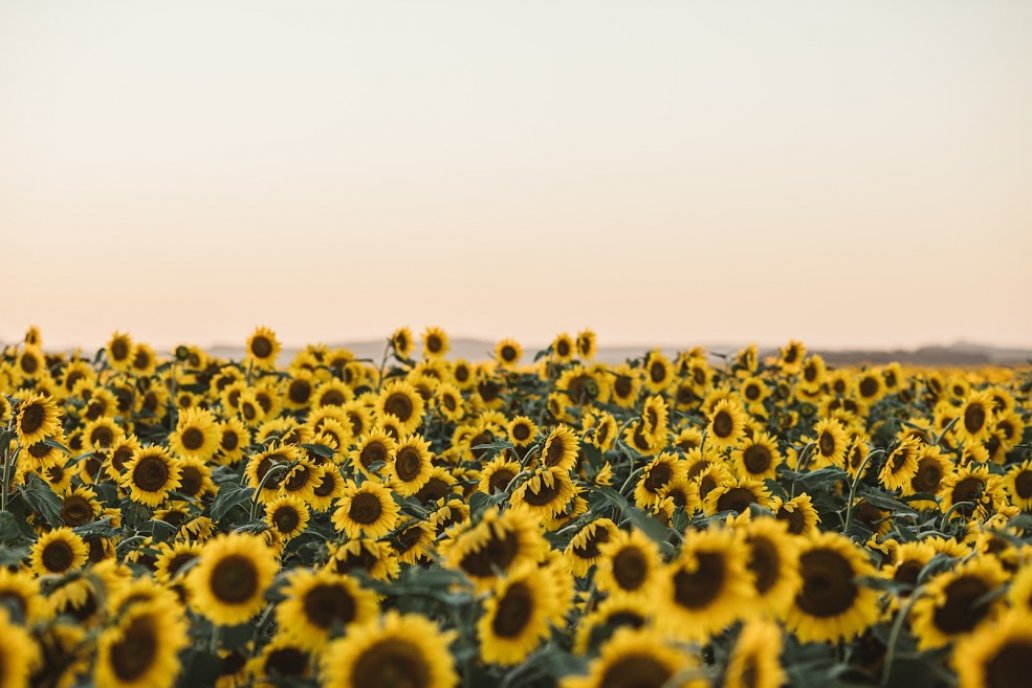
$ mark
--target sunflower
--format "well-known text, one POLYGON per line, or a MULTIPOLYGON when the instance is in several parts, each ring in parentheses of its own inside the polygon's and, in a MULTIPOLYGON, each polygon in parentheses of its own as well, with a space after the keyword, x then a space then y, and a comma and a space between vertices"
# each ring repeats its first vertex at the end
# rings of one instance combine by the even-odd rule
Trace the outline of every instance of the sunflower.
POLYGON ((329 644, 322 655, 321 674, 325 688, 365 688, 371 686, 418 686, 422 688, 453 688, 459 681, 448 646, 456 636, 455 631, 443 631, 432 621, 416 614, 402 615, 390 610, 379 622, 368 623, 353 629, 346 637, 329 644))
POLYGON ((918 470, 918 459, 921 449, 918 441, 914 438, 907 438, 902 441, 889 453, 879 474, 880 483, 888 490, 894 490, 903 488, 913 480, 918 470))
POLYGON ((450 383, 441 383, 435 392, 437 409, 446 419, 456 422, 460 421, 465 413, 464 401, 461 392, 457 387, 450 383))
POLYGON ((253 658, 246 663, 245 673, 251 677, 250 685, 260 688, 274 688, 284 685, 304 684, 312 672, 312 655, 297 643, 296 639, 287 633, 280 632, 264 646, 259 656, 253 658))
POLYGON ((272 330, 263 326, 258 326, 248 339, 245 346, 245 363, 260 369, 270 369, 275 367, 276 359, 282 346, 272 330))
POLYGON ((595 332, 589 329, 584 329, 577 334, 576 341, 576 347, 577 353, 582 359, 589 360, 594 358, 597 352, 597 336, 595 332))
POLYGON ((305 501, 295 496, 285 495, 265 504, 265 521, 284 541, 288 541, 304 531, 310 518, 310 511, 305 501))
POLYGON ((735 538, 731 531, 711 529, 706 531, 691 531, 686 536, 679 557, 666 566, 663 574, 669 583, 658 602, 670 612, 657 619, 673 635, 689 640, 702 640, 728 626, 739 618, 754 598, 752 575, 747 569, 748 551, 742 541, 735 538))
MULTIPOLYGON (((916 471, 908 483, 903 486, 902 491, 904 495, 923 494, 935 495, 940 491, 943 480, 949 477, 954 469, 951 459, 937 446, 925 446, 919 452, 916 471)), ((935 501, 921 500, 909 502, 915 508, 939 508, 935 501)))
POLYGON ((739 478, 723 482, 709 492, 703 500, 703 511, 710 516, 725 512, 732 512, 739 514, 749 511, 751 505, 755 504, 765 508, 769 505, 770 497, 768 490, 762 482, 746 478, 739 478))
POLYGON ((634 369, 626 364, 621 364, 611 369, 608 373, 613 377, 612 388, 612 402, 621 408, 630 408, 634 406, 639 396, 642 380, 640 369, 634 369))
POLYGON ((951 511, 954 518, 976 515, 981 516, 992 512, 997 504, 1004 502, 1003 483, 1000 477, 992 474, 987 467, 970 464, 957 469, 941 481, 939 493, 940 503, 942 511, 951 511))
POLYGON ((369 476, 376 476, 382 467, 386 466, 394 452, 397 445, 394 439, 380 429, 374 429, 366 435, 362 436, 354 450, 349 454, 353 463, 361 472, 369 476))
POLYGON ((157 366, 157 357, 152 347, 144 343, 136 343, 133 348, 130 371, 141 378, 146 378, 153 375, 157 366))
POLYGON ((555 580, 547 570, 528 564, 496 582, 492 594, 485 603, 483 613, 476 626, 481 648, 481 658, 487 663, 511 666, 524 660, 550 633, 550 620, 558 606, 558 593, 555 580))
POLYGON ((570 540, 564 552, 570 561, 573 574, 579 577, 586 575, 592 566, 596 564, 601 558, 600 547, 615 537, 619 531, 616 525, 610 518, 598 518, 584 525, 570 540))
POLYGON ((521 472, 521 465, 504 454, 500 454, 482 467, 478 486, 478 490, 487 494, 492 494, 506 490, 512 481, 521 472))
POLYGON ((800 371, 804 357, 806 353, 806 349, 802 342, 795 340, 791 340, 788 344, 779 351, 778 365, 782 372, 788 375, 792 375, 796 374, 800 371))
POLYGON ((715 406, 709 415, 706 436, 707 444, 718 450, 736 446, 743 437, 746 421, 746 416, 737 403, 727 400, 721 400, 715 406))
POLYGON ((739 476, 745 477, 760 481, 775 478, 776 470, 782 459, 775 439, 766 433, 757 433, 744 441, 741 446, 732 452, 732 458, 739 476))
MULTIPOLYGON (((920 573, 923 569, 936 554, 935 549, 928 542, 917 541, 901 543, 895 553, 894 560, 885 570, 885 576, 895 582, 908 587, 911 591, 917 587, 920 573)), ((900 596, 905 595, 901 591, 900 596)))
POLYGON ((414 349, 414 339, 411 330, 407 327, 399 327, 390 336, 388 343, 397 358, 404 360, 411 359, 414 349))
POLYGON ((813 441, 815 445, 811 461, 812 468, 817 469, 831 466, 844 467, 845 455, 848 445, 848 437, 845 429, 837 419, 830 418, 819 421, 814 429, 816 437, 813 441))
POLYGON ((112 418, 102 417, 87 423, 83 428, 82 432, 84 448, 90 451, 101 453, 106 453, 117 442, 121 441, 125 436, 124 430, 116 424, 112 418))
POLYGON ((169 493, 180 485, 180 466, 167 452, 164 448, 157 446, 149 446, 141 449, 134 453, 133 459, 127 463, 121 481, 122 486, 130 491, 130 497, 133 501, 153 507, 158 506, 165 500, 169 493))
POLYGON ((359 485, 349 481, 339 498, 338 506, 333 515, 333 523, 337 530, 345 533, 351 538, 367 537, 378 538, 387 534, 395 527, 400 507, 393 500, 390 489, 370 478, 359 485))
POLYGON ((97 641, 97 657, 94 672, 94 679, 98 685, 115 688, 141 688, 145 687, 168 688, 174 684, 181 668, 177 653, 189 644, 188 628, 178 606, 152 602, 131 606, 118 620, 117 624, 103 631, 97 641))
POLYGON ((220 625, 234 625, 249 621, 264 605, 264 595, 278 569, 274 553, 264 543, 261 537, 237 533, 219 536, 206 544, 195 567, 191 570, 187 578, 187 584, 191 594, 191 605, 197 613, 220 625))
POLYGON ((391 460, 388 465, 391 485, 396 492, 403 496, 410 496, 415 494, 428 483, 431 477, 432 471, 432 458, 429 448, 429 442, 417 435, 413 435, 397 444, 391 460))
POLYGON ((539 516, 553 517, 563 512, 576 495, 576 489, 568 472, 560 468, 536 469, 529 479, 519 485, 512 493, 510 501, 513 506, 523 505, 539 516))
POLYGON ((40 654, 40 648, 26 629, 12 622, 6 614, 0 613, 0 635, 3 639, 0 649, 0 686, 19 688, 27 687, 33 671, 37 666, 40 654))
POLYGON ((571 336, 567 333, 560 333, 555 338, 550 345, 549 349, 555 361, 559 363, 569 363, 574 359, 576 352, 576 344, 571 336))
POLYGON ((332 631, 338 627, 344 629, 365 624, 375 620, 379 609, 375 593, 362 588, 353 578, 327 571, 313 571, 305 569, 293 569, 289 575, 287 584, 283 591, 284 599, 276 608, 277 624, 303 648, 310 651, 318 651, 329 641, 332 631))
POLYGON ((877 370, 870 370, 860 375, 856 383, 856 389, 861 400, 868 404, 873 404, 881 398, 885 394, 884 380, 877 370))
POLYGON ((658 350, 652 350, 647 356, 645 360, 644 367, 646 373, 644 383, 647 389, 653 393, 658 393, 664 391, 670 384, 673 379, 673 367, 669 359, 658 350))
POLYGON ((615 595, 605 598, 589 613, 585 613, 579 620, 575 633, 574 652, 579 655, 584 655, 594 651, 603 643, 610 639, 619 628, 638 629, 651 625, 651 618, 647 610, 643 608, 641 601, 632 596, 615 595))
POLYGON ((747 567, 753 577, 757 603, 772 616, 781 617, 794 600, 801 582, 798 569, 798 547, 796 538, 789 534, 786 524, 770 518, 758 518, 750 521, 741 531, 748 551, 747 567))
POLYGON ((1005 481, 1006 487, 1011 497, 1011 503, 1026 512, 1032 511, 1032 459, 1028 459, 1022 463, 1013 465, 1008 471, 1005 481))
POLYGON ((709 685, 704 679, 679 678, 685 674, 691 674, 699 665, 698 659, 693 655, 671 645, 667 636, 659 631, 648 628, 619 628, 602 648, 599 656, 590 664, 588 676, 573 676, 562 679, 560 688, 697 688, 709 685))
POLYGON ((792 604, 786 611, 785 623, 802 642, 838 641, 851 639, 868 628, 878 617, 878 592, 859 583, 858 578, 875 576, 875 571, 862 552, 855 547, 849 539, 836 533, 827 532, 810 536, 801 542, 799 553, 799 571, 801 578, 801 587, 792 604))
POLYGON ((967 396, 959 410, 959 419, 952 429, 959 439, 967 444, 980 442, 988 438, 994 423, 994 401, 992 395, 986 391, 973 393, 967 396))
POLYGON ((27 447, 57 434, 61 429, 59 409, 57 403, 52 397, 36 393, 28 396, 20 401, 17 406, 17 416, 15 424, 15 429, 21 446, 27 447))
POLYGON ((183 576, 189 569, 183 570, 192 562, 196 561, 202 550, 202 545, 196 542, 178 541, 171 544, 163 543, 159 547, 160 554, 156 557, 154 567, 154 579, 166 586, 183 576))
POLYGON ((928 582, 923 593, 913 604, 911 614, 912 631, 918 640, 918 649, 925 650, 941 647, 961 636, 970 633, 983 626, 991 626, 990 622, 996 618, 999 606, 990 594, 1006 584, 1007 575, 997 559, 991 556, 979 556, 960 563, 951 570, 941 573, 928 582))
POLYGON ((638 530, 616 532, 606 543, 599 546, 600 558, 597 563, 595 582, 599 589, 608 593, 632 596, 645 600, 656 599, 667 583, 662 570, 662 560, 656 544, 638 530))
POLYGON ((330 557, 324 569, 342 575, 349 574, 360 569, 375 580, 388 580, 398 575, 400 567, 392 548, 388 542, 364 537, 350 540, 338 545, 332 543, 328 546, 330 557))
POLYGON ((686 464, 674 453, 661 453, 642 468, 640 476, 634 492, 635 502, 639 508, 645 508, 654 504, 663 498, 665 491, 669 485, 686 477, 686 464))
POLYGON ((87 560, 88 549, 82 538, 67 527, 62 527, 51 530, 40 536, 31 548, 30 559, 30 566, 37 575, 62 574, 68 571, 79 568, 85 564, 87 560))
POLYGON ((579 441, 576 434, 568 427, 564 425, 559 425, 554 428, 545 441, 541 455, 541 464, 547 468, 556 468, 566 471, 572 470, 576 461, 579 449, 579 441))
POLYGON ((447 354, 450 349, 450 339, 446 333, 440 327, 427 327, 422 334, 423 355, 429 359, 441 359, 447 354))
POLYGON ((1019 688, 1026 684, 1032 672, 1032 615, 1025 611, 1015 611, 1006 615, 999 623, 985 627, 960 640, 952 652, 952 663, 959 677, 961 688, 1019 688))
POLYGON ((440 545, 440 552, 447 566, 461 571, 481 588, 492 585, 497 575, 514 569, 526 562, 534 563, 540 560, 549 547, 541 532, 541 526, 535 516, 525 509, 512 508, 503 512, 493 509, 486 510, 478 524, 464 523, 448 534, 440 545))
POLYGON ((497 343, 494 349, 494 356, 500 367, 504 370, 515 370, 523 354, 522 346, 515 339, 509 338, 505 338, 497 343))
POLYGON ((518 448, 525 448, 534 442, 538 433, 538 427, 529 417, 520 415, 508 422, 506 428, 510 442, 518 448))
POLYGON ((397 419, 406 433, 414 432, 420 425, 425 407, 425 402, 414 387, 410 383, 400 380, 396 380, 384 386, 377 399, 376 406, 378 413, 382 416, 392 416, 397 419))
POLYGON ((27 622, 31 623, 41 619, 45 610, 44 598, 40 595, 39 580, 30 571, 24 570, 13 572, 5 568, 0 568, 0 608, 6 611, 16 621, 23 623, 27 622))
POLYGON ((85 485, 69 489, 61 496, 61 518, 64 525, 68 527, 73 528, 90 523, 98 519, 102 512, 102 508, 93 490, 85 485))
POLYGON ((115 332, 110 338, 106 347, 107 358, 112 368, 121 372, 127 372, 132 364, 132 356, 134 345, 132 339, 127 333, 115 332))
POLYGON ((396 529, 391 543, 400 563, 411 564, 428 560, 434 549, 434 543, 436 535, 435 524, 421 520, 410 519, 404 522, 396 529))
POLYGON ((782 636, 780 628, 769 620, 755 619, 746 623, 739 635, 729 659, 722 685, 726 688, 779 688, 787 683, 788 677, 781 665, 782 636))

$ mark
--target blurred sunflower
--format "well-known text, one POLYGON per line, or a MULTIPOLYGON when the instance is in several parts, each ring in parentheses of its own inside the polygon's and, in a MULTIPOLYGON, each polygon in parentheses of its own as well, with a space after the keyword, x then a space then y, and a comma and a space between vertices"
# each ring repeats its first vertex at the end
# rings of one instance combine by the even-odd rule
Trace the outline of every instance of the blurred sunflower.
POLYGON ((245 363, 260 369, 270 369, 275 367, 276 360, 282 347, 273 330, 263 326, 258 326, 247 340, 245 346, 245 363))
POLYGON ((87 561, 88 549, 81 537, 67 527, 61 527, 49 531, 40 536, 33 545, 30 552, 29 561, 31 568, 37 575, 60 574, 82 567, 87 561))
POLYGON ((135 688, 145 686, 168 688, 174 684, 180 671, 179 652, 189 644, 187 626, 178 607, 159 602, 132 605, 118 620, 117 624, 103 631, 97 641, 97 656, 93 678, 97 684, 106 688, 135 688))
POLYGON ((533 565, 527 564, 496 582, 491 595, 485 603, 483 613, 477 624, 477 632, 480 643, 480 655, 484 662, 508 666, 516 664, 524 660, 550 633, 550 620, 559 604, 555 580, 546 570, 533 565))
POLYGON ((443 358, 447 354, 450 349, 450 340, 447 334, 440 327, 428 327, 422 334, 423 353, 426 358, 433 359, 443 358))
POLYGON ((827 532, 809 536, 801 542, 799 553, 799 568, 801 587, 791 606, 786 611, 786 624, 802 642, 838 641, 851 639, 868 628, 877 618, 879 610, 877 604, 878 592, 858 582, 859 578, 875 576, 875 572, 863 553, 855 547, 849 539, 836 533, 827 532))
POLYGON ((347 629, 352 626, 360 626, 376 619, 379 609, 375 593, 362 588, 354 578, 326 571, 314 571, 303 569, 294 569, 289 575, 287 584, 283 590, 284 600, 276 607, 276 617, 279 627, 296 640, 301 647, 311 651, 318 651, 330 640, 332 631, 336 628, 347 629))
POLYGON ((706 443, 716 449, 721 450, 737 445, 742 438, 745 429, 746 417, 744 413, 737 404, 728 400, 720 400, 709 415, 706 433, 706 443))
POLYGON ((1007 579, 1007 575, 996 558, 989 556, 982 556, 965 561, 949 571, 943 572, 928 581, 922 594, 913 604, 911 614, 912 631, 918 640, 918 649, 925 650, 940 647, 993 621, 1000 607, 990 593, 1002 587, 1007 579))
POLYGON ((195 567, 191 570, 186 582, 191 593, 191 606, 198 613, 218 625, 235 625, 250 620, 264 605, 264 595, 278 569, 275 555, 259 537, 237 533, 219 536, 206 544, 195 567))
POLYGON ((4 638, 0 646, 0 685, 7 687, 22 688, 30 685, 29 680, 34 671, 38 666, 40 655, 40 649, 28 630, 10 621, 7 614, 0 614, 0 637, 4 638))
POLYGON ((322 655, 321 674, 326 688, 365 688, 373 686, 392 686, 415 685, 425 688, 452 688, 459 682, 448 647, 456 635, 454 631, 443 631, 429 619, 416 614, 402 615, 390 610, 381 620, 358 626, 344 638, 331 642, 322 655))
POLYGON ((686 675, 692 675, 699 664, 697 657, 670 644, 667 636, 659 631, 647 628, 637 629, 619 628, 603 646, 599 655, 589 666, 588 676, 570 676, 562 680, 560 688, 703 688, 709 683, 703 678, 681 678, 686 675))

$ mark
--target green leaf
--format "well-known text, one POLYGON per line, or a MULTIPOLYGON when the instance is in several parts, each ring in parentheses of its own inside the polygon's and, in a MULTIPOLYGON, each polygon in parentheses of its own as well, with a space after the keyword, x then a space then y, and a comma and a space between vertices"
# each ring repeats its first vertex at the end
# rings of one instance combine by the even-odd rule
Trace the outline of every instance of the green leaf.
POLYGON ((8 511, 0 511, 0 541, 5 543, 17 539, 21 536, 16 517, 8 511))
POLYGON ((50 486, 34 473, 29 473, 26 480, 26 484, 18 489, 29 507, 41 516, 52 527, 60 527, 63 523, 61 516, 62 500, 51 490, 50 486))
POLYGON ((255 490, 249 486, 242 486, 234 482, 228 482, 221 485, 213 503, 211 509, 211 517, 213 521, 218 522, 235 507, 250 501, 255 490))
POLYGON ((629 520, 634 527, 640 530, 651 539, 658 543, 666 543, 671 535, 671 529, 661 523, 652 516, 632 505, 617 491, 609 487, 599 487, 594 491, 619 509, 622 514, 629 520))

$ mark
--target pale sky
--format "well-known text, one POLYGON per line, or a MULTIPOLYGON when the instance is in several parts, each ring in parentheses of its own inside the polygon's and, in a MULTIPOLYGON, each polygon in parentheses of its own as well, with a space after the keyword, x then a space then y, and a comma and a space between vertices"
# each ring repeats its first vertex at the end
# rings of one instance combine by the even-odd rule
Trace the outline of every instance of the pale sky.
POLYGON ((395 2, 189 2, 0 0, 0 340, 10 341, 38 323, 48 346, 100 346, 116 328, 157 345, 241 343, 257 323, 269 325, 289 344, 384 337, 397 325, 441 324, 453 335, 545 342, 556 332, 592 326, 603 344, 779 343, 796 336, 815 346, 908 346, 964 340, 1032 346, 1032 1, 621 1, 395 2))

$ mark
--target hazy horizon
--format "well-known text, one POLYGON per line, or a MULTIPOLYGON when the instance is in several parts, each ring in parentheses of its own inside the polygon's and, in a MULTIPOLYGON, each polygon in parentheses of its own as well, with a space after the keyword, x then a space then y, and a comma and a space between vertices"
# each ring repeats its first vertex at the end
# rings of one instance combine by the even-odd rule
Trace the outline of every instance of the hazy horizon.
POLYGON ((881 2, 677 2, 383 3, 233 1, 164 4, 101 0, 90 3, 13 0, 0 4, 0 244, 4 249, 0 341, 17 340, 31 323, 41 326, 47 347, 100 346, 117 329, 163 349, 180 342, 240 345, 257 324, 269 325, 289 345, 385 338, 395 326, 441 325, 454 337, 544 343, 557 333, 592 326, 604 346, 741 342, 777 345, 795 337, 815 348, 910 348, 966 341, 1005 347, 1032 347, 1032 270, 1032 4, 1018 0, 881 2))

